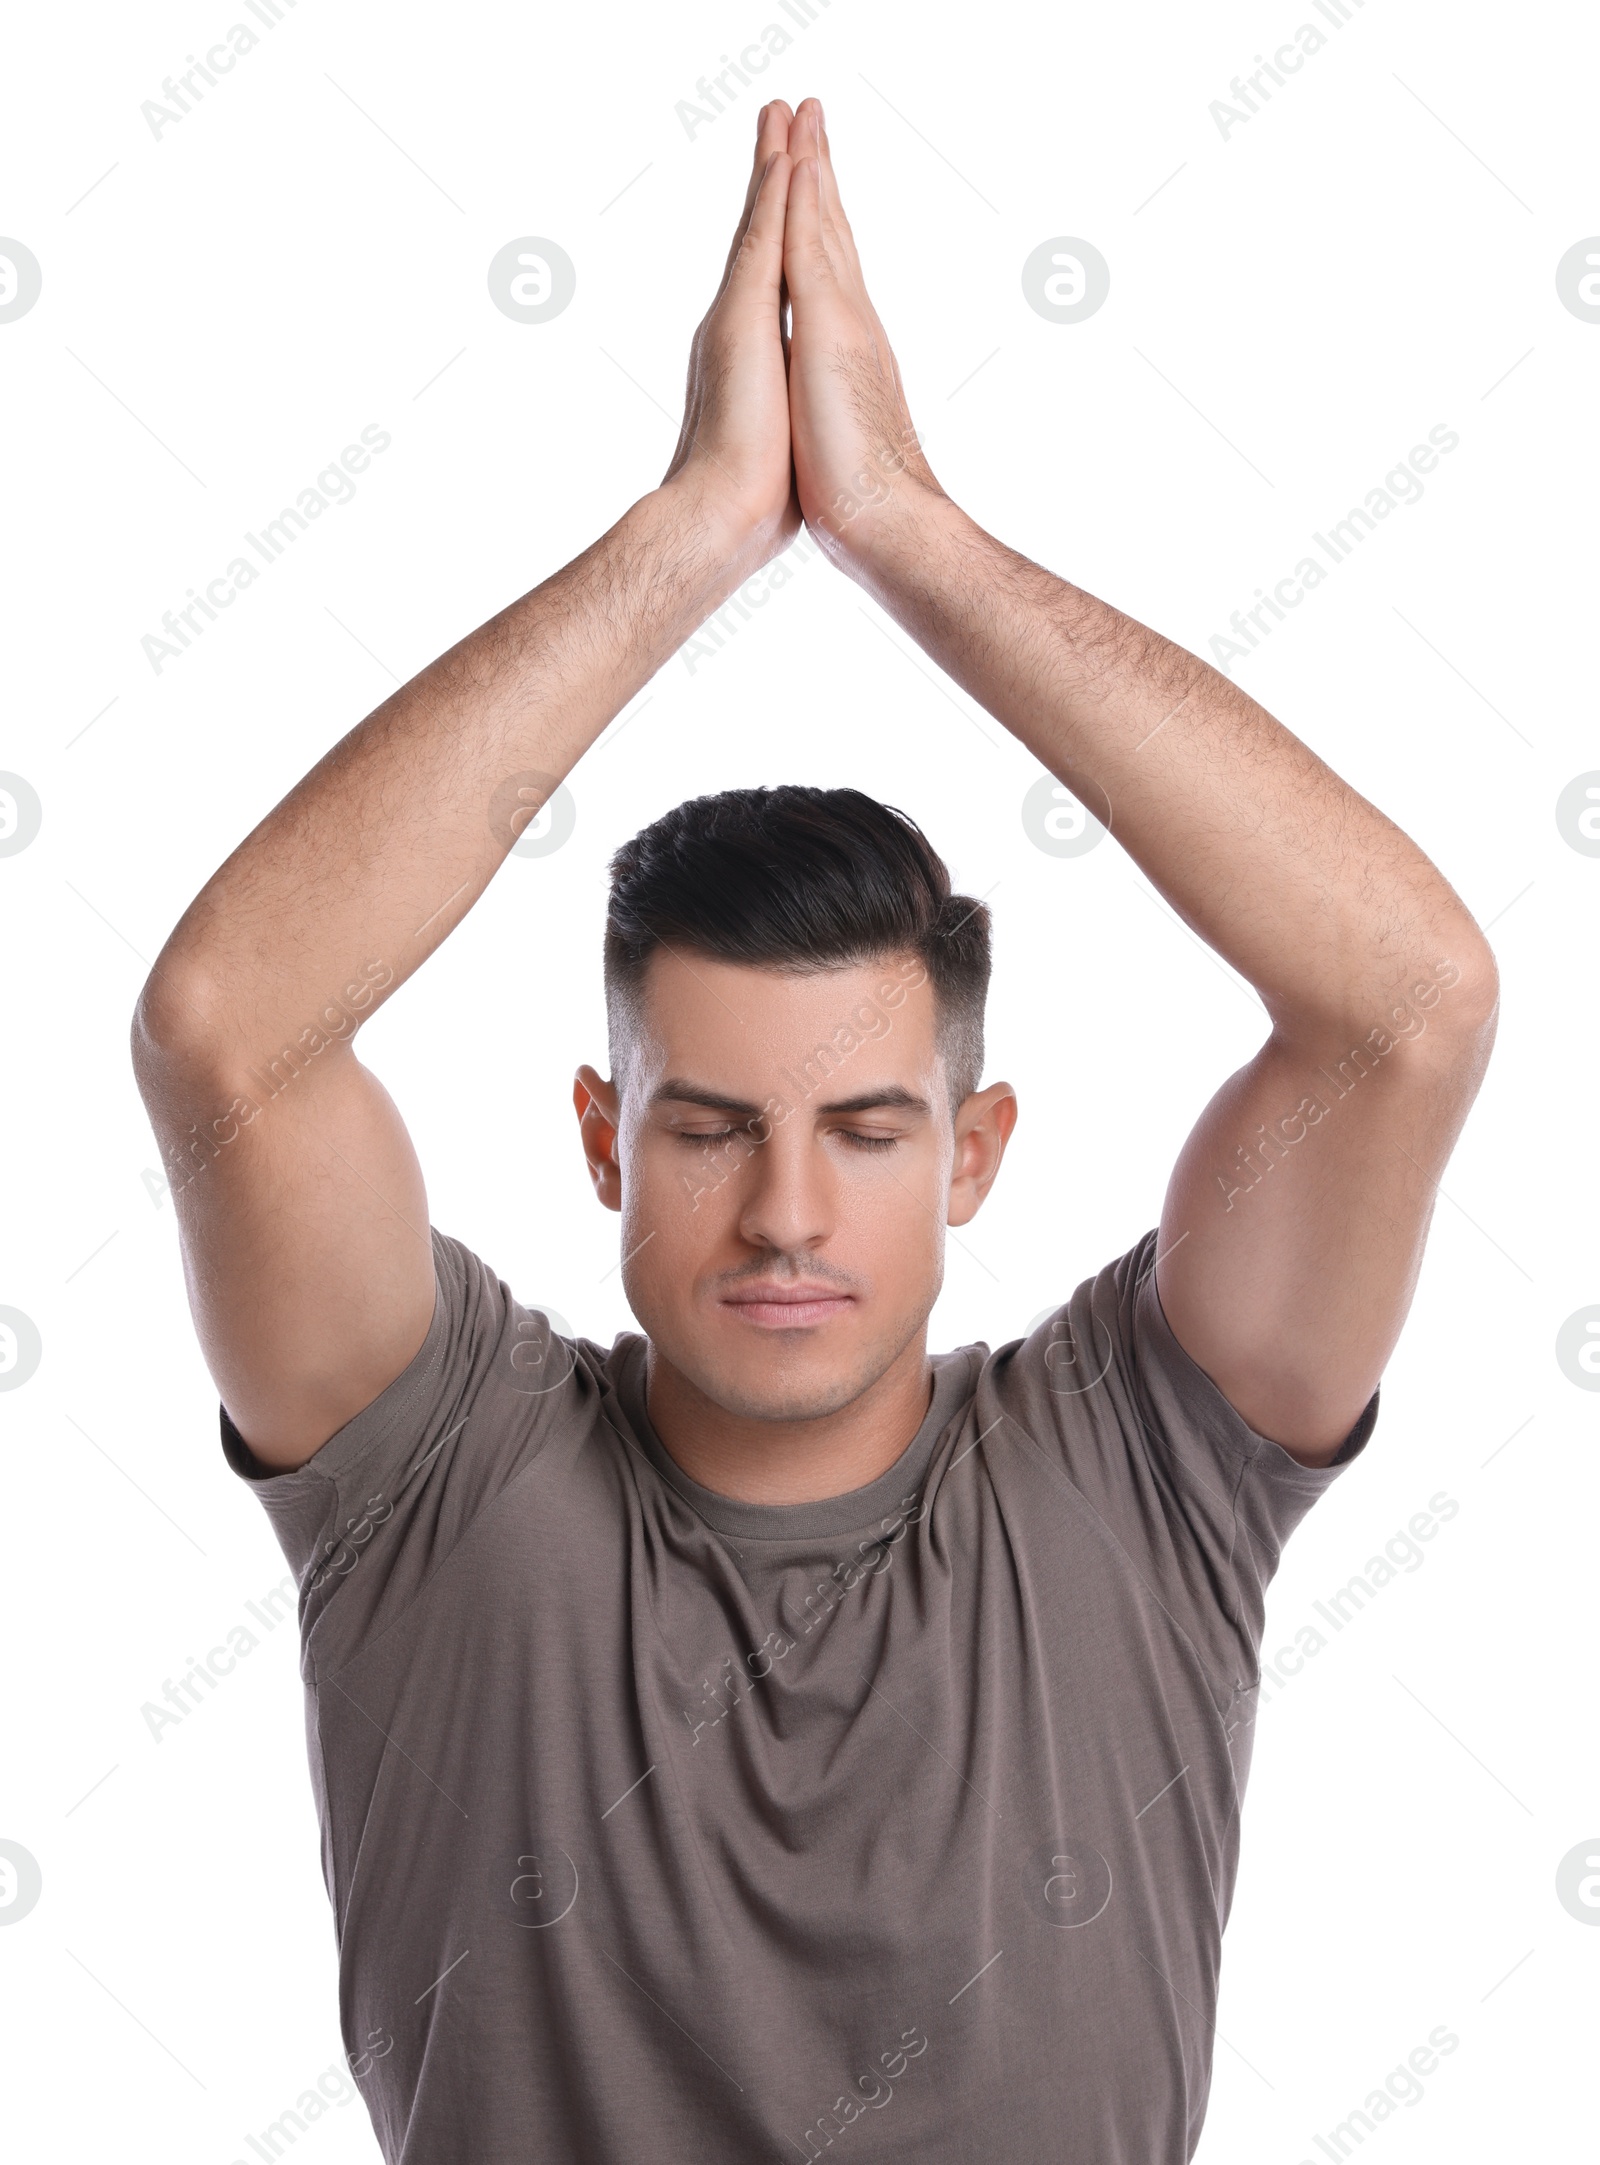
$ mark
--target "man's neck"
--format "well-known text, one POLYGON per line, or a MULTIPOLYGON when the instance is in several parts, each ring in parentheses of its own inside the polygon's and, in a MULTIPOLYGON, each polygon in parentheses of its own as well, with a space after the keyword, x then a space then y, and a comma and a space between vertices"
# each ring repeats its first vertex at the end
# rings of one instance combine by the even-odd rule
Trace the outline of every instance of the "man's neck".
POLYGON ((693 1481, 732 1500, 780 1506, 832 1498, 869 1485, 895 1464, 917 1433, 932 1404, 934 1374, 926 1353, 925 1331, 920 1331, 885 1370, 834 1411, 791 1418, 748 1416, 718 1403, 661 1355, 653 1342, 647 1341, 646 1404, 652 1427, 673 1460, 693 1481))

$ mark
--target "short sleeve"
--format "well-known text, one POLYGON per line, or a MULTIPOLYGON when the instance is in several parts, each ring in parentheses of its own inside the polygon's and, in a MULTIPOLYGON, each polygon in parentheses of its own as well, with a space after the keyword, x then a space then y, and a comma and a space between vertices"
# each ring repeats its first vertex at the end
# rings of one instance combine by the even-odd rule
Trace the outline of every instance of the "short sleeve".
POLYGON ((1364 1449, 1379 1415, 1377 1390, 1328 1466, 1307 1468, 1277 1443, 1258 1434, 1178 1342, 1162 1310, 1155 1282, 1156 1229, 1083 1285, 1025 1339, 996 1358, 1008 1363, 1003 1392, 1030 1435, 1045 1448, 1172 1619, 1198 1649, 1219 1686, 1219 1702, 1256 1682, 1266 1594, 1288 1538, 1310 1509, 1364 1449))
POLYGON ((598 1395, 590 1343, 558 1334, 542 1311, 521 1305, 489 1267, 460 1241, 432 1229, 436 1303, 425 1340, 408 1367, 296 1471, 275 1474, 256 1460, 224 1407, 219 1408, 223 1455, 257 1493, 299 1586, 301 1632, 308 1674, 330 1674, 394 1621, 447 1559, 478 1516, 535 1458, 561 1421, 581 1417, 598 1395))

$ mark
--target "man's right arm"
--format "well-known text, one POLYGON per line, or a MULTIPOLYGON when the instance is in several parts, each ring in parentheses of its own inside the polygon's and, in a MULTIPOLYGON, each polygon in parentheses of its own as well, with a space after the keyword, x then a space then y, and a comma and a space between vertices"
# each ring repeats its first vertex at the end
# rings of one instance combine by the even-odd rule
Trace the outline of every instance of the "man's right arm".
POLYGON ((759 137, 751 185, 722 286, 696 341, 683 439, 666 480, 579 557, 430 665, 331 750, 226 860, 181 918, 145 984, 133 1023, 134 1068, 170 1173, 195 1328, 224 1405, 257 1459, 277 1471, 301 1465, 408 1366, 426 1336, 434 1305, 434 1269, 423 1176, 395 1105, 351 1049, 356 1027, 420 966, 478 899, 525 823, 606 726, 695 628, 795 531, 779 306, 788 108, 773 107, 759 137))

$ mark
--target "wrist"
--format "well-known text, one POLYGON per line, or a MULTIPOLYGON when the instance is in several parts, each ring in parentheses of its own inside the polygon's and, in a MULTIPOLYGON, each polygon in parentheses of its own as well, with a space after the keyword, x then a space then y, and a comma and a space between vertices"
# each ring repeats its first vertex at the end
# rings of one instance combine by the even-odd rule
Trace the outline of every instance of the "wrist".
POLYGON ((878 599, 911 577, 923 582, 949 548, 959 528, 972 524, 958 506, 933 480, 902 471, 875 495, 841 492, 833 510, 808 523, 839 566, 878 599))
POLYGON ((665 479, 651 495, 678 532, 695 544, 715 582, 725 579, 730 589, 751 575, 789 543, 798 527, 789 505, 776 514, 758 517, 732 495, 686 467, 665 479))

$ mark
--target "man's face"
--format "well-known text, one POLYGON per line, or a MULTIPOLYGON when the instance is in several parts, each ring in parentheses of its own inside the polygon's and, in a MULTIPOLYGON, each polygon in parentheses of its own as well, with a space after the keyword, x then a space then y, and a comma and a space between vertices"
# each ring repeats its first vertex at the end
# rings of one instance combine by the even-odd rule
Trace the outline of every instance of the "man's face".
POLYGON ((878 1378, 922 1330, 943 1278, 944 1226, 970 1220, 993 1181, 1017 1108, 1005 1083, 970 1096, 952 1121, 931 984, 915 956, 792 976, 665 950, 650 963, 644 1013, 622 1097, 591 1068, 580 1069, 574 1095, 600 1199, 622 1212, 623 1282, 633 1311, 657 1352, 716 1404, 747 1419, 810 1419, 840 1410, 878 1378))

